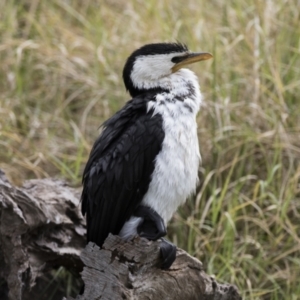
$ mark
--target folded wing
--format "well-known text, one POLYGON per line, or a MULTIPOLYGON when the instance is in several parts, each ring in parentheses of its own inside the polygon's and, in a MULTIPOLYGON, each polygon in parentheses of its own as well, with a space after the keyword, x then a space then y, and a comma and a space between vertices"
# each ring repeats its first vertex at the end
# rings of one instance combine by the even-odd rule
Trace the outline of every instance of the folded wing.
POLYGON ((151 95, 147 98, 139 96, 131 100, 117 113, 114 116, 104 123, 104 129, 102 133, 96 141, 93 147, 83 175, 82 210, 83 214, 87 213, 87 240, 95 243, 101 246, 109 233, 118 234, 126 221, 130 218, 135 208, 139 205, 148 189, 155 163, 155 158, 161 149, 164 136, 162 121, 162 117, 158 114, 153 115, 153 111, 147 112, 147 102, 151 99, 151 95))

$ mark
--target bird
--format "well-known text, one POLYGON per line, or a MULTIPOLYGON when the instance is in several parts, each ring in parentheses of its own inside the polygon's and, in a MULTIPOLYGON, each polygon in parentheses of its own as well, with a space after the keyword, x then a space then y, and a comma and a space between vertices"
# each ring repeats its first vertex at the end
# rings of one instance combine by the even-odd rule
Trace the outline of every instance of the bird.
POLYGON ((110 233, 127 240, 137 235, 153 240, 161 240, 162 269, 169 269, 176 257, 176 246, 163 238, 167 233, 167 224, 179 206, 183 204, 190 195, 194 193, 198 182, 198 171, 201 158, 199 148, 196 117, 201 105, 202 98, 197 76, 190 69, 184 68, 190 64, 212 58, 209 52, 191 52, 185 44, 177 43, 157 43, 147 44, 134 51, 128 58, 123 69, 123 79, 125 86, 131 97, 121 109, 102 124, 102 131, 93 146, 83 173, 82 210, 83 215, 86 215, 87 229, 87 240, 95 243, 101 247, 110 233))

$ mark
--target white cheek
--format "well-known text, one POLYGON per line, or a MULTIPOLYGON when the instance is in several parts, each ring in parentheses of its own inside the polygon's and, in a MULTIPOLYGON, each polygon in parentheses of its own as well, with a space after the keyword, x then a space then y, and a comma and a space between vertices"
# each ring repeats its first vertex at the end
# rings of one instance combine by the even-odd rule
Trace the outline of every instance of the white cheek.
POLYGON ((136 87, 141 88, 151 88, 157 86, 157 80, 162 78, 171 74, 171 69, 174 65, 171 60, 174 55, 174 53, 171 54, 153 55, 142 56, 137 59, 134 64, 132 72, 130 76, 131 76, 132 81, 136 87))

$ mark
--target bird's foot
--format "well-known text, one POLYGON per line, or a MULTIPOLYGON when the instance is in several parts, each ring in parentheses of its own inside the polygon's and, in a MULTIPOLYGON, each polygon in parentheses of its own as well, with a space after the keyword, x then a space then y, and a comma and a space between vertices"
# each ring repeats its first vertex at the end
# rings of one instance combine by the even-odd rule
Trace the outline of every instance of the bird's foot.
POLYGON ((176 258, 176 251, 177 249, 175 245, 165 239, 162 239, 160 246, 160 251, 162 259, 162 263, 161 268, 165 270, 170 268, 176 258))
POLYGON ((162 238, 167 233, 164 221, 158 213, 152 209, 146 206, 141 205, 136 209, 134 214, 135 216, 143 218, 143 222, 138 226, 137 231, 140 237, 144 237, 150 240, 156 240, 162 237, 160 247, 160 251, 162 259, 162 264, 161 269, 169 269, 175 260, 176 258, 176 246, 165 239, 162 238))
POLYGON ((167 231, 165 226, 164 221, 158 213, 154 210, 146 206, 141 205, 135 210, 134 214, 135 216, 143 218, 143 222, 138 226, 137 231, 139 235, 139 236, 144 237, 150 240, 156 240, 166 235, 167 231))

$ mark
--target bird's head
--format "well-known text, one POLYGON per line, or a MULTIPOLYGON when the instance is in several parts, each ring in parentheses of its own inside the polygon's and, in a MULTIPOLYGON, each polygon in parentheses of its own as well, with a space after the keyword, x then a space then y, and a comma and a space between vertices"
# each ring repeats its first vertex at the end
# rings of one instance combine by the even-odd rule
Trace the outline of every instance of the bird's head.
POLYGON ((155 44, 149 44, 142 47, 133 52, 128 58, 123 70, 123 78, 126 88, 133 97, 148 90, 167 87, 173 74, 176 73, 182 68, 189 64, 199 61, 206 60, 213 57, 210 53, 198 52, 200 53, 194 53, 189 51, 186 45, 179 43, 159 43, 155 44))

